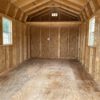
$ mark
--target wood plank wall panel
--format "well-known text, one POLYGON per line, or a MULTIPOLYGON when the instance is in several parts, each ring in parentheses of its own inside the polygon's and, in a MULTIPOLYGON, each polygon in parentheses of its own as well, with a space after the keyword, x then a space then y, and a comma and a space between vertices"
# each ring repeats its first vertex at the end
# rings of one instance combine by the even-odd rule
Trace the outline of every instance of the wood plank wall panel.
POLYGON ((31 57, 35 57, 35 58, 40 56, 40 29, 39 28, 41 27, 33 27, 35 28, 31 28, 31 33, 32 31, 31 38, 31 44, 35 46, 33 47, 32 45, 31 47, 31 52, 32 50, 31 55, 31 57))
POLYGON ((24 61, 28 59, 28 49, 30 50, 30 48, 28 48, 28 40, 27 36, 28 38, 28 35, 31 35, 26 32, 28 32, 27 29, 28 25, 27 27, 24 23, 23 25, 23 29, 25 30, 22 30, 24 38, 23 39, 23 44, 22 42, 23 46, 23 52, 24 50, 23 59, 24 57, 23 61, 24 61))
POLYGON ((74 59, 78 57, 78 37, 79 29, 79 25, 75 24, 74 25, 72 24, 73 25, 67 24, 64 25, 60 24, 62 25, 55 23, 57 24, 51 23, 47 24, 41 25, 33 25, 31 28, 31 55, 32 57, 51 58, 65 58, 65 59, 67 58, 74 59), (36 57, 36 55, 38 51, 38 55, 36 57), (39 40, 41 41, 38 41, 39 40))
MULTIPOLYGON (((49 45, 49 40, 48 39, 50 35, 50 31, 49 27, 42 27, 41 30, 41 57, 44 58, 49 58, 50 57, 49 52, 50 52, 49 49, 50 43, 49 45)), ((32 45, 31 44, 31 46, 32 46, 32 45)), ((34 45, 33 46, 34 48, 34 45)))
POLYGON ((94 75, 96 80, 99 82, 100 82, 100 11, 96 13, 98 14, 95 15, 96 19, 96 26, 95 35, 95 39, 96 51, 95 49, 96 53, 95 58, 96 58, 95 63, 95 75, 94 75))
POLYGON ((13 55, 15 58, 13 60, 13 65, 16 66, 17 64, 17 59, 16 61, 17 56, 16 51, 17 51, 16 47, 17 39, 17 30, 16 29, 17 25, 15 19, 12 24, 13 30, 13 45, 14 43, 13 48, 13 55))
POLYGON ((60 48, 60 52, 61 50, 60 55, 60 56, 65 58, 69 56, 69 30, 71 30, 67 27, 61 27, 60 40, 60 45, 61 43, 60 48))
POLYGON ((26 50, 31 48, 28 48, 28 45, 31 45, 26 41, 30 41, 30 38, 28 38, 28 35, 30 35, 29 32, 29 30, 27 30, 27 27, 30 27, 28 26, 24 23, 20 22, 16 20, 13 20, 13 45, 9 45, 5 46, 3 45, 0 46, 0 75, 2 71, 3 72, 6 72, 16 67, 18 66, 16 65, 18 65, 24 61, 30 58, 30 56, 28 56, 28 50, 26 50))
POLYGON ((49 52, 49 57, 52 58, 58 58, 58 48, 59 50, 58 45, 58 41, 59 43, 58 36, 59 32, 58 28, 60 27, 56 27, 52 25, 51 27, 50 34, 50 43, 49 41, 50 46, 49 49, 50 47, 49 52))
POLYGON ((87 23, 83 23, 81 26, 80 24, 81 28, 80 26, 79 40, 79 53, 78 51, 79 55, 79 58, 80 62, 84 65, 87 71, 89 72, 90 58, 90 47, 88 45, 88 21, 87 23))
POLYGON ((6 64, 5 59, 6 61, 5 52, 5 47, 1 46, 0 47, 0 73, 4 71, 5 71, 6 67, 6 64))
POLYGON ((95 80, 95 81, 99 83, 100 81, 100 11, 96 13, 95 16, 96 20, 95 31, 95 46, 93 47, 89 47, 88 45, 88 41, 89 23, 88 21, 84 23, 83 22, 80 28, 82 28, 79 30, 81 30, 79 34, 79 45, 80 43, 79 48, 80 48, 79 51, 78 57, 80 61, 85 67, 85 68, 91 75, 95 80), (82 38, 85 37, 85 39, 82 38), (84 56, 86 57, 83 57, 84 56))
POLYGON ((80 55, 79 59, 81 63, 85 66, 85 69, 88 70, 86 71, 90 73, 92 77, 96 77, 94 75, 94 69, 95 71, 94 67, 95 69, 95 63, 96 49, 88 46, 88 21, 87 23, 83 23, 81 27, 82 32, 81 30, 80 33, 81 31, 80 36, 80 40, 79 38, 80 46, 79 45, 80 50, 79 51, 80 55))
POLYGON ((68 57, 74 58, 77 57, 78 53, 77 54, 78 50, 78 36, 79 30, 77 26, 73 25, 65 25, 67 26, 62 26, 60 30, 60 36, 61 40, 60 38, 61 43, 60 44, 61 50, 60 54, 61 52, 61 57, 67 58, 68 57), (74 42, 74 46, 73 44, 74 42))
POLYGON ((30 49, 27 49, 27 53, 28 51, 27 55, 29 60, 31 56, 31 51, 30 53, 31 50, 30 51, 31 48, 30 44, 31 46, 31 39, 30 41, 31 37, 30 33, 31 35, 30 30, 30 26, 28 24, 26 28, 28 29, 26 29, 27 41, 27 47, 30 48, 30 49))
POLYGON ((2 43, 2 35, 3 37, 2 32, 2 17, 0 15, 0 46, 2 43))
POLYGON ((6 46, 5 49, 5 53, 6 61, 5 59, 7 69, 9 69, 13 67, 13 47, 11 46, 6 46))
POLYGON ((70 35, 69 40, 69 56, 73 58, 76 58, 78 54, 77 55, 78 49, 78 45, 77 47, 78 41, 78 37, 77 39, 78 33, 78 27, 73 25, 71 26, 70 27, 69 35, 70 33, 69 37, 70 35))

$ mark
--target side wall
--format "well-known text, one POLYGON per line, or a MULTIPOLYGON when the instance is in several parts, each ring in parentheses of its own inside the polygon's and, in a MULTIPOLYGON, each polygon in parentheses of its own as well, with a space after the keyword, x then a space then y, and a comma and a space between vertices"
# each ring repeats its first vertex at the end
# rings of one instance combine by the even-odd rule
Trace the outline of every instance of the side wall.
POLYGON ((48 22, 50 23, 41 23, 43 24, 39 23, 40 24, 34 23, 31 27, 31 57, 40 58, 59 58, 70 59, 74 59, 78 57, 78 38, 79 28, 79 24, 75 23, 62 23, 64 24, 60 23, 56 23, 55 21, 55 23, 51 22, 52 23, 48 22))
POLYGON ((100 83, 100 14, 99 12, 95 14, 96 19, 95 32, 95 46, 93 47, 89 47, 88 45, 88 41, 89 27, 89 23, 88 21, 82 24, 81 25, 79 36, 79 52, 78 57, 80 61, 85 67, 85 68, 98 83, 100 83))
MULTIPOLYGON (((13 22, 13 45, 0 45, 0 73, 2 72, 6 72, 15 67, 22 62, 30 58, 30 50, 27 48, 30 48, 30 37, 29 32, 30 34, 29 30, 30 31, 29 25, 28 27, 25 23, 18 22, 20 21, 12 20, 13 22)), ((0 25, 1 30, 2 29, 1 26, 3 25, 0 25)), ((1 32, 0 32, 1 35, 3 33, 1 32)))

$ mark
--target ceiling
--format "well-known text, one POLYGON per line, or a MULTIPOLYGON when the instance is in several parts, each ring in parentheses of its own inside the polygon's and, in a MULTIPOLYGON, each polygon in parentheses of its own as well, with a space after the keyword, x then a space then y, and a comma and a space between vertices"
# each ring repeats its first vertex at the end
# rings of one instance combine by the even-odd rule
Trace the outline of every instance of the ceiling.
POLYGON ((80 14, 85 5, 87 4, 88 0, 11 0, 11 2, 23 11, 27 16, 27 21, 38 21, 43 20, 41 21, 45 20, 43 21, 48 20, 55 20, 53 21, 62 20, 60 21, 67 20, 80 20, 80 14), (50 16, 52 12, 57 12, 59 14, 58 18, 50 18, 53 16, 50 16))

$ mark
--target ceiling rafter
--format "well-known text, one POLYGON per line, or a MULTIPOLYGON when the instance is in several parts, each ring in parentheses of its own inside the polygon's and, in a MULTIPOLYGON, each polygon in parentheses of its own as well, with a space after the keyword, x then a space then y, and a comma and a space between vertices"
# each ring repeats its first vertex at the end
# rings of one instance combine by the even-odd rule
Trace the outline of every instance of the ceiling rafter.
MULTIPOLYGON (((34 18, 36 19, 37 18, 41 19, 39 20, 42 21, 41 18, 47 16, 45 15, 49 15, 49 13, 45 13, 43 14, 39 17, 35 17, 29 18, 31 19, 27 21, 31 21, 35 19, 34 18)), ((67 19, 67 17, 73 19, 78 19, 78 18, 68 15, 67 15, 63 12, 59 13, 63 16, 66 16, 67 19)), ((55 20, 61 20, 60 16, 58 19, 55 20)), ((53 17, 50 17, 49 21, 51 21, 51 18, 53 17)))
POLYGON ((79 16, 79 12, 74 11, 70 9, 65 9, 67 8, 62 5, 58 4, 55 4, 60 8, 61 8, 67 12, 74 14, 74 15, 79 16))
POLYGON ((40 11, 29 16, 29 17, 33 17, 34 16, 35 17, 40 15, 48 11, 49 13, 50 11, 50 9, 48 8, 44 8, 46 9, 40 10, 40 11))
MULTIPOLYGON (((66 14, 68 14, 74 17, 80 17, 68 12, 62 8, 58 7, 60 8, 57 8, 59 14, 59 11, 61 11, 65 13, 66 14)), ((39 14, 39 12, 35 14, 33 14, 33 16, 36 16, 41 14, 42 12, 41 10, 39 14)), ((50 12, 50 9, 49 10, 50 12)), ((44 13, 44 10, 43 11, 44 13)), ((31 16, 32 16, 32 15, 31 15, 31 16)))
MULTIPOLYGON (((42 5, 35 8, 30 11, 26 12, 27 15, 30 15, 39 11, 42 9, 46 8, 47 7, 51 7, 52 3, 48 3, 50 2, 47 3, 42 5)), ((58 7, 63 7, 63 9, 65 9, 75 14, 79 15, 80 12, 78 11, 74 11, 76 10, 68 8, 64 5, 59 4, 61 3, 56 2, 55 4, 57 4, 53 6, 58 7)))
POLYGON ((11 2, 18 6, 20 8, 26 6, 26 5, 31 3, 38 0, 18 0, 20 1, 16 0, 11 0, 11 2))
MULTIPOLYGON (((79 17, 79 15, 75 14, 77 13, 71 12, 65 9, 61 6, 59 8, 65 11, 65 13, 69 14, 68 13, 71 15, 76 16, 74 17, 79 17)), ((32 15, 29 15, 32 16, 33 15, 34 17, 34 15, 40 13, 38 12, 42 12, 42 10, 45 11, 43 10, 48 8, 49 7, 42 9, 39 11, 35 13, 32 13, 32 15)))
POLYGON ((12 3, 9 3, 6 10, 6 14, 8 14, 11 4, 12 3))
MULTIPOLYGON (((82 6, 79 5, 72 2, 63 0, 64 1, 60 0, 52 0, 52 2, 53 2, 57 1, 55 2, 60 2, 60 3, 73 8, 77 10, 81 10, 82 6)), ((28 11, 29 9, 33 9, 34 7, 40 3, 41 4, 47 2, 51 2, 50 0, 42 1, 44 0, 39 0, 37 3, 37 4, 33 2, 31 2, 31 3, 26 5, 26 6, 20 8, 23 9, 25 12, 25 10, 28 11)))
POLYGON ((49 6, 49 2, 50 3, 54 4, 52 3, 58 3, 63 6, 66 6, 66 9, 71 9, 77 11, 75 12, 80 12, 81 8, 76 7, 78 6, 74 7, 76 6, 71 6, 70 4, 62 2, 62 1, 53 0, 53 2, 52 2, 49 0, 47 1, 41 2, 35 5, 31 5, 33 4, 27 6, 21 9, 25 12, 27 12, 31 10, 35 9, 35 8, 47 3, 48 3, 49 6))
POLYGON ((22 8, 21 9, 25 12, 27 12, 38 7, 42 5, 51 3, 50 0, 45 0, 47 1, 39 2, 39 3, 34 5, 34 4, 31 3, 31 5, 28 5, 22 8))
POLYGON ((97 0, 88 0, 86 4, 81 11, 83 14, 82 14, 85 20, 88 20, 90 17, 91 19, 91 17, 100 7, 100 6, 97 0))
POLYGON ((87 0, 66 0, 72 2, 81 6, 84 6, 86 4, 87 0))
POLYGON ((64 14, 66 16, 68 16, 75 19, 78 17, 75 17, 69 14, 65 14, 65 12, 63 11, 60 10, 62 9, 59 9, 63 15, 64 14))
POLYGON ((74 14, 60 7, 58 8, 66 13, 64 14, 69 14, 75 17, 79 17, 79 15, 74 14))
POLYGON ((98 4, 97 0, 92 0, 96 10, 99 8, 99 4, 98 4))
MULTIPOLYGON (((66 3, 67 3, 71 5, 76 6, 79 8, 82 8, 84 6, 82 5, 81 5, 71 1, 72 0, 58 0, 63 2, 66 3)), ((75 1, 76 0, 74 0, 74 1, 75 1)))
MULTIPOLYGON (((98 4, 99 0, 10 0, 11 2, 11 4, 13 4, 16 6, 16 10, 15 8, 14 10, 17 12, 13 14, 14 16, 15 17, 18 10, 19 9, 21 9, 23 13, 22 15, 21 13, 21 18, 20 18, 21 20, 24 14, 27 16, 25 19, 30 16, 34 17, 40 15, 40 17, 43 12, 43 14, 48 13, 49 9, 48 9, 49 7, 54 8, 54 7, 58 9, 59 7, 59 11, 61 11, 65 13, 66 14, 72 15, 73 16, 78 17, 82 19, 85 18, 83 19, 88 19, 100 8, 100 4, 99 2, 98 4), (46 10, 43 10, 44 9, 46 10)), ((8 4, 8 9, 7 7, 6 13, 10 13, 10 14, 12 13, 8 12, 10 7, 11 10, 11 6, 13 8, 12 5, 9 5, 8 4)))
POLYGON ((43 9, 47 8, 47 5, 43 6, 42 6, 39 8, 26 13, 28 16, 38 12, 42 10, 43 9))
POLYGON ((77 13, 80 13, 80 10, 77 10, 64 4, 60 2, 56 1, 54 2, 58 4, 61 6, 65 7, 65 9, 70 9, 68 10, 73 11, 77 13))
MULTIPOLYGON (((49 12, 51 12, 50 8, 42 10, 37 13, 30 15, 29 18, 33 17, 37 17, 49 12)), ((75 18, 79 18, 79 16, 75 16, 74 13, 72 16, 72 14, 67 12, 63 9, 61 8, 57 8, 58 14, 60 10, 60 14, 62 12, 66 14, 64 15, 69 15, 75 18)))
POLYGON ((82 8, 82 6, 77 5, 71 2, 64 0, 54 0, 54 1, 66 6, 67 7, 68 7, 72 9, 76 9, 74 10, 80 11, 82 8))

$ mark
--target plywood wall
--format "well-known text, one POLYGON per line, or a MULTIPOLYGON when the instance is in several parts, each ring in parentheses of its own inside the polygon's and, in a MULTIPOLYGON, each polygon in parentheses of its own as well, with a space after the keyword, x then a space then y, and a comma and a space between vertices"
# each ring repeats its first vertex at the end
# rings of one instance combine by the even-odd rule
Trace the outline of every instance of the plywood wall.
POLYGON ((88 45, 88 41, 89 27, 89 23, 88 21, 81 24, 79 36, 79 52, 78 57, 81 62, 85 67, 86 71, 88 71, 95 80, 99 83, 100 81, 100 14, 99 12, 95 14, 96 21, 95 30, 95 43, 94 47, 89 47, 88 45))
POLYGON ((30 31, 29 26, 28 26, 24 23, 18 22, 20 21, 13 20, 13 44, 11 45, 0 45, 0 73, 3 72, 9 71, 11 69, 17 66, 17 65, 30 58, 30 54, 29 49, 31 49, 27 47, 30 47, 30 43, 29 32, 30 31))
POLYGON ((63 23, 65 24, 57 23, 52 23, 48 22, 50 23, 41 23, 43 24, 39 23, 40 24, 34 23, 31 27, 31 57, 44 58, 58 58, 73 59, 78 57, 78 38, 79 28, 79 24, 75 23, 77 24, 69 23, 70 24, 63 23))

